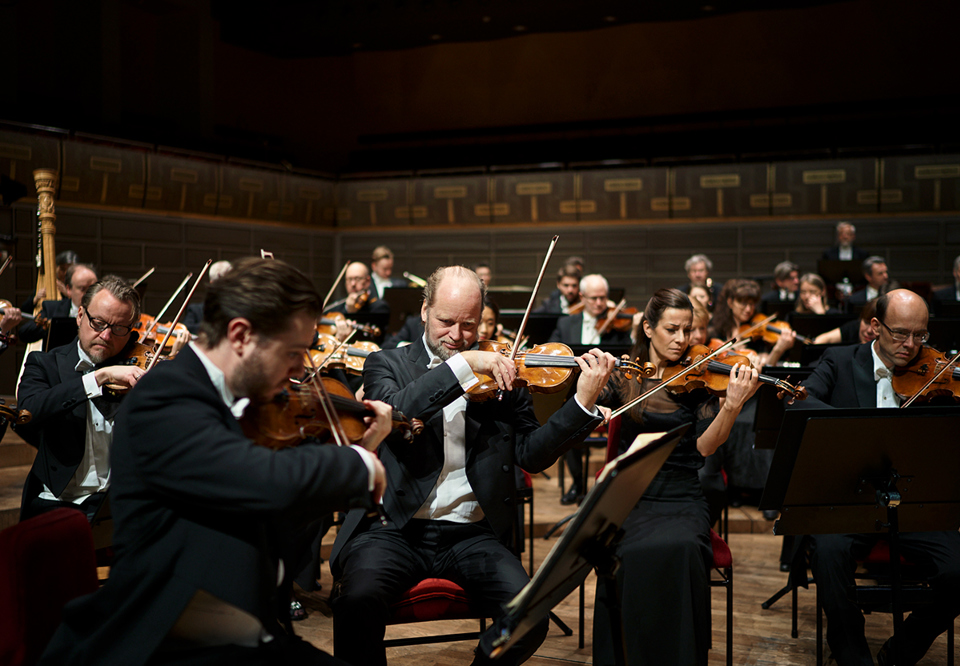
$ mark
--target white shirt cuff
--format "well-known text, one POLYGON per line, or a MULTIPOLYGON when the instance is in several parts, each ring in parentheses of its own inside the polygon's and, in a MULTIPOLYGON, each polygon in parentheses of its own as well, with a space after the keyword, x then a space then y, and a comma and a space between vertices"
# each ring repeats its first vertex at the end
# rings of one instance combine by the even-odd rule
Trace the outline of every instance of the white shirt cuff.
POLYGON ((350 448, 358 452, 367 468, 368 472, 368 492, 373 492, 375 488, 375 477, 374 454, 359 445, 351 445, 350 448))
POLYGON ((574 398, 577 405, 586 413, 591 416, 595 417, 600 416, 600 413, 596 406, 594 406, 592 411, 587 409, 579 400, 575 394, 574 398))
POLYGON ((466 392, 480 381, 476 376, 465 359, 458 354, 444 361, 454 373, 463 391, 466 392))
POLYGON ((88 399, 102 396, 102 387, 97 384, 94 372, 90 372, 83 375, 82 380, 86 396, 88 399))

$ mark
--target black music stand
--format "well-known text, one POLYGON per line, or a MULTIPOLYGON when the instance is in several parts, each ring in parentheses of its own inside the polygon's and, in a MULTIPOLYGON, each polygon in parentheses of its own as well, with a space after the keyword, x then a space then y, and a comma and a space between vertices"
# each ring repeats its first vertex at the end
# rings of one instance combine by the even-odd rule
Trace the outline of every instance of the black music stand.
POLYGON ((390 315, 388 323, 382 332, 388 336, 400 330, 403 326, 408 316, 415 315, 419 318, 423 296, 423 289, 419 287, 389 287, 384 290, 383 299, 390 305, 390 315))
POLYGON ((48 351, 71 342, 78 336, 78 327, 76 317, 52 317, 49 321, 49 329, 45 342, 44 351, 48 351))
MULTIPOLYGON (((960 409, 953 407, 912 407, 908 409, 795 409, 786 411, 768 479, 759 509, 780 510, 781 516, 774 526, 774 534, 791 535, 887 532, 889 539, 895 637, 902 630, 902 617, 899 532, 948 531, 960 528, 960 456, 956 456, 956 433, 960 431, 960 409)), ((790 589, 789 584, 764 607, 790 589)))
POLYGON ((817 273, 827 282, 833 284, 839 284, 846 278, 853 286, 865 284, 865 279, 863 275, 863 262, 859 260, 845 260, 819 259, 817 265, 817 273))
MULTIPOLYGON (((612 461, 586 496, 571 525, 558 540, 528 585, 512 600, 504 606, 505 613, 481 636, 480 647, 486 655, 495 657, 504 652, 529 631, 559 603, 581 584, 592 568, 600 575, 612 577, 620 566, 615 551, 624 533, 620 527, 690 425, 684 425, 668 432, 639 449, 623 455, 612 461)), ((619 600, 615 600, 612 620, 615 648, 620 664, 625 664, 619 612, 619 600)))

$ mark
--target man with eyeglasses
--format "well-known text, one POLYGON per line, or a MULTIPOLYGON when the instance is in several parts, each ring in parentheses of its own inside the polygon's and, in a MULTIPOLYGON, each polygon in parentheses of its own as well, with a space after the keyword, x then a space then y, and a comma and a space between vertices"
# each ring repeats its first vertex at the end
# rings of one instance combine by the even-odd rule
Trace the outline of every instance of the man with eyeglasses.
POLYGON ((348 265, 344 275, 344 282, 348 297, 334 306, 327 308, 327 312, 339 312, 348 316, 359 313, 372 313, 381 312, 389 314, 389 306, 384 299, 378 299, 376 289, 371 289, 371 283, 370 272, 367 266, 361 262, 354 262, 348 265))
MULTIPOLYGON (((928 311, 925 301, 912 291, 898 289, 878 298, 871 325, 876 338, 871 343, 827 349, 813 374, 805 383, 809 397, 800 408, 896 408, 901 403, 892 386, 892 372, 914 361, 927 338, 928 311)), ((866 555, 881 536, 877 534, 825 534, 814 536, 811 565, 827 617, 827 641, 839 666, 874 664, 864 634, 864 621, 860 609, 847 597, 847 588, 853 585, 854 559, 866 555)), ((914 664, 924 655, 932 643, 960 614, 960 533, 953 532, 905 533, 901 534, 901 548, 906 559, 931 571, 930 586, 941 590, 936 602, 913 612, 904 622, 900 648, 903 664, 914 664)), ((891 663, 892 647, 889 639, 877 656, 880 665, 891 663)))
POLYGON ((136 366, 118 364, 135 340, 130 328, 139 318, 140 302, 138 293, 119 276, 108 276, 86 289, 77 311, 78 338, 73 342, 46 352, 35 352, 28 357, 17 392, 18 407, 29 411, 33 418, 28 424, 16 426, 17 433, 39 451, 24 486, 20 520, 63 506, 79 509, 92 519, 105 496, 110 477, 109 449, 112 438, 113 418, 119 404, 103 394, 104 384, 133 387, 144 373, 136 366))

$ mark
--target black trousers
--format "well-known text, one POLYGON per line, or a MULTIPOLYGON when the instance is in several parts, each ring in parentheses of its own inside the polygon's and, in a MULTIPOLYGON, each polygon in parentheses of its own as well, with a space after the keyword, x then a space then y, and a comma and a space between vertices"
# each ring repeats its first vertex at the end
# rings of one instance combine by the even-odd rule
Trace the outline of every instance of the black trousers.
POLYGON ((88 522, 92 521, 97 512, 107 495, 104 491, 103 493, 94 494, 85 499, 82 503, 78 504, 71 502, 55 500, 47 500, 36 497, 31 498, 21 512, 21 520, 25 520, 32 517, 51 511, 58 508, 68 508, 80 511, 86 515, 88 522))
MULTIPOLYGON (((374 524, 366 531, 353 538, 338 558, 342 570, 332 602, 334 614, 334 655, 356 666, 386 666, 386 656, 383 641, 390 605, 408 589, 424 578, 435 577, 448 579, 460 585, 483 613, 495 618, 502 614, 502 605, 513 597, 530 581, 519 560, 498 540, 486 522, 463 524, 445 521, 411 520, 401 531, 391 523, 386 527, 374 524)), ((495 664, 521 664, 536 651, 546 636, 549 622, 545 619, 495 664)), ((473 664, 494 663, 478 654, 473 664)))
MULTIPOLYGON (((848 597, 848 589, 854 585, 855 558, 865 557, 882 535, 864 534, 827 534, 814 536, 811 569, 819 589, 827 621, 827 642, 839 666, 873 665, 873 659, 864 635, 864 619, 859 607, 848 597)), ((960 613, 960 532, 901 533, 901 552, 906 559, 922 568, 936 594, 934 603, 914 610, 904 622, 900 647, 905 663, 910 664, 922 658, 938 635, 944 632, 960 613)))
POLYGON ((150 659, 147 666, 275 666, 283 664, 292 664, 298 666, 348 666, 341 661, 323 652, 296 636, 278 636, 273 640, 254 648, 249 648, 231 645, 166 652, 159 652, 150 659))

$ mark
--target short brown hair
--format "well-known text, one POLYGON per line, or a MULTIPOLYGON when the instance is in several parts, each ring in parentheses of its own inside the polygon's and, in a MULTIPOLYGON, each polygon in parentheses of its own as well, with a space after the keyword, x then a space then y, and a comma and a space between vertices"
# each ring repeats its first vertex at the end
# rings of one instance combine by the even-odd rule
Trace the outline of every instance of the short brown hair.
POLYGON ((230 321, 236 318, 244 318, 251 322, 252 332, 269 337, 285 330, 292 316, 303 312, 315 317, 321 316, 322 300, 307 277, 296 268, 280 260, 253 258, 245 258, 233 263, 231 270, 209 285, 204 302, 204 318, 199 332, 205 345, 214 346, 226 337, 230 321))
POLYGON ((107 291, 118 300, 133 306, 133 315, 132 324, 140 319, 141 307, 140 295, 125 279, 115 275, 107 275, 86 290, 81 300, 80 306, 87 312, 91 301, 100 291, 107 291))
POLYGON ((471 278, 476 281, 481 295, 481 304, 486 301, 487 295, 486 286, 474 271, 463 266, 457 265, 437 268, 427 279, 427 283, 423 292, 423 301, 429 309, 434 303, 437 290, 443 278, 449 275, 455 275, 466 278, 471 278))

